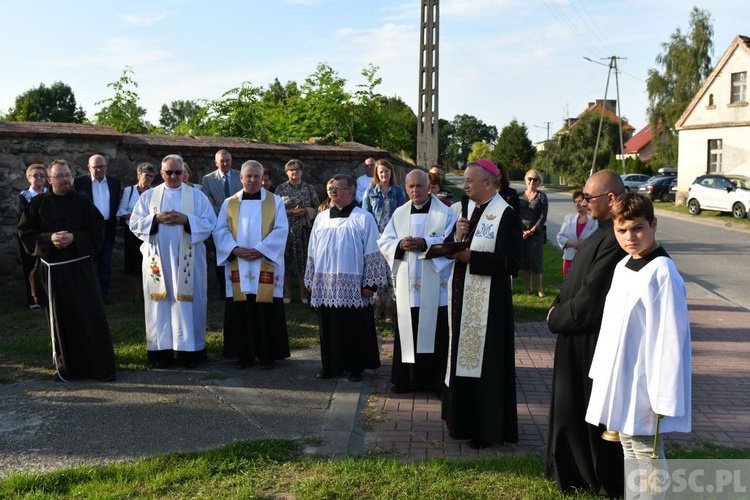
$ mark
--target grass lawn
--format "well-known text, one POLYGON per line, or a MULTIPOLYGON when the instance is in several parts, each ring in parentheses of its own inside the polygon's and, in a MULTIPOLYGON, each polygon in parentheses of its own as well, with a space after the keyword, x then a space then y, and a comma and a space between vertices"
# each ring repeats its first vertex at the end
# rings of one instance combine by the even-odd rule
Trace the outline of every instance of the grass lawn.
MULTIPOLYGON (((237 443, 210 451, 166 455, 109 465, 79 467, 38 474, 12 474, 0 482, 0 498, 279 498, 329 499, 382 498, 571 498, 558 492, 554 484, 543 477, 544 462, 538 452, 476 460, 435 460, 407 463, 388 455, 372 455, 335 460, 303 453, 304 442, 284 440, 258 440, 237 443)), ((52 377, 49 332, 44 312, 29 311, 25 306, 21 283, 10 282, 0 290, 0 383, 52 377)), ((146 352, 142 303, 132 301, 132 277, 123 275, 116 267, 113 279, 116 305, 107 307, 107 314, 113 336, 118 370, 146 369, 146 352)), ((561 253, 548 242, 544 254, 544 298, 523 294, 524 287, 520 277, 513 281, 516 322, 542 321, 562 282, 561 253)), ((286 308, 290 340, 293 350, 318 343, 316 317, 306 305, 292 304, 286 308)), ((215 283, 209 282, 207 349, 210 359, 221 359, 223 303, 216 298, 215 283)), ((718 447, 707 444, 699 447, 670 449, 670 458, 750 458, 750 450, 718 447)), ((381 323, 379 330, 390 336, 390 324, 381 323)), ((572 498, 595 498, 590 494, 582 493, 572 498)))

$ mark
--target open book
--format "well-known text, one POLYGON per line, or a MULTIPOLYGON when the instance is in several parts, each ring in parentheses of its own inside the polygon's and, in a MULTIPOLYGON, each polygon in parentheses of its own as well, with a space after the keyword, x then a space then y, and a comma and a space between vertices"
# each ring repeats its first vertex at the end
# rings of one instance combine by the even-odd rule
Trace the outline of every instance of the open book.
POLYGON ((430 245, 426 251, 419 255, 418 259, 429 259, 450 256, 470 247, 470 241, 463 241, 461 242, 456 242, 442 243, 430 245))

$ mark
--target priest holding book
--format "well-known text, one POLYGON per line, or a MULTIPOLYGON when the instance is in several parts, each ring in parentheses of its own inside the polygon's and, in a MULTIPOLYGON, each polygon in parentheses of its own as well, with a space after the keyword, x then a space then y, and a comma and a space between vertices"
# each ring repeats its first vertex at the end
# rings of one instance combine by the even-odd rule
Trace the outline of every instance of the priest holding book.
POLYGON ((456 219, 454 212, 429 192, 429 178, 423 170, 413 170, 406 175, 405 188, 410 202, 396 209, 378 242, 379 246, 393 273, 396 299, 397 321, 391 377, 395 392, 402 393, 427 388, 440 394, 443 389, 448 352, 448 283, 453 260, 445 258, 421 259, 419 254, 432 245, 442 244, 451 231, 456 219))
POLYGON ((451 206, 461 213, 453 232, 446 241, 470 241, 470 247, 455 254, 449 296, 450 332, 450 351, 441 416, 446 422, 451 437, 455 439, 469 439, 468 446, 478 449, 498 444, 518 442, 518 433, 515 383, 514 324, 510 276, 517 274, 521 258, 522 232, 518 215, 497 192, 498 168, 490 160, 478 160, 467 165, 464 176, 464 188, 468 198, 451 206))

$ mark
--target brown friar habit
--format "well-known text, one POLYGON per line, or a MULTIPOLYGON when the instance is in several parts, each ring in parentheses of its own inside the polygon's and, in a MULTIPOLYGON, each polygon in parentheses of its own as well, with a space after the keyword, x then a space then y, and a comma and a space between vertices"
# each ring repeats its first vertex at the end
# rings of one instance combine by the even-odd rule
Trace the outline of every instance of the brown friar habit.
POLYGON ((571 492, 575 489, 592 489, 598 494, 613 497, 622 496, 624 486, 623 453, 620 444, 601 439, 602 428, 586 423, 585 418, 591 392, 592 384, 589 373, 601 324, 605 301, 616 265, 626 254, 617 243, 613 230, 613 221, 609 219, 599 222, 598 230, 582 243, 572 262, 571 269, 556 300, 548 322, 549 329, 557 335, 553 374, 546 457, 546 476, 555 480, 562 491, 571 492))
POLYGON ((94 378, 99 379, 109 378, 116 372, 113 346, 97 275, 91 260, 87 258, 59 265, 54 265, 95 254, 102 244, 104 233, 104 220, 96 207, 86 196, 72 191, 60 197, 49 191, 34 198, 24 211, 19 224, 19 236, 28 253, 53 265, 49 266, 40 263, 38 269, 39 286, 48 294, 52 294, 51 311, 47 300, 41 302, 53 319, 54 338, 59 374, 66 379, 94 378), (74 242, 66 248, 56 248, 51 242, 51 234, 63 229, 74 234, 74 242), (51 290, 47 289, 48 273, 51 273, 51 290))

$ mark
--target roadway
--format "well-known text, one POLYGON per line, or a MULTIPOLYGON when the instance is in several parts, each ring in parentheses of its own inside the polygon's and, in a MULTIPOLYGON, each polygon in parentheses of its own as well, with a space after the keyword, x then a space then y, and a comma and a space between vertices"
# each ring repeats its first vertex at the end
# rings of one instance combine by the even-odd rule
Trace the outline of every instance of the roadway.
MULTIPOLYGON (((686 282, 694 283, 728 301, 750 310, 750 291, 748 287, 750 268, 750 253, 748 249, 750 242, 750 230, 743 226, 738 227, 728 215, 717 221, 708 221, 681 214, 659 210, 659 202, 655 204, 657 215, 657 238, 673 259, 686 282)), ((555 238, 566 214, 574 212, 571 195, 541 188, 547 194, 550 205, 547 226, 549 240, 556 244, 555 238)), ((460 186, 462 178, 452 175, 447 178, 460 186)), ((521 192, 525 187, 515 182, 512 186, 521 192)))

